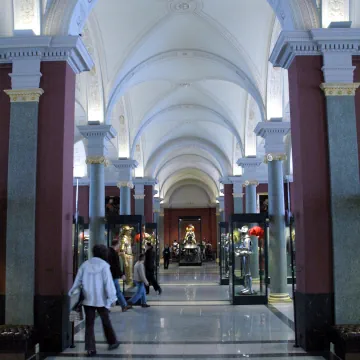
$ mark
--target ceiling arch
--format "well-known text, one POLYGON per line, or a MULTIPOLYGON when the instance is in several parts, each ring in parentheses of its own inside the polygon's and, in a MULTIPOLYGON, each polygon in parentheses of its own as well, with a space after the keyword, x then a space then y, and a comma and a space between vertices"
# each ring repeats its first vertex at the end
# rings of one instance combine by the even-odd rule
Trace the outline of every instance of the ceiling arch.
POLYGON ((204 114, 204 121, 214 122, 226 127, 230 132, 236 139, 242 149, 242 153, 244 153, 244 150, 240 136, 235 128, 231 122, 224 116, 215 110, 201 105, 195 104, 182 104, 171 106, 158 112, 146 119, 144 119, 137 132, 132 145, 131 153, 131 157, 134 155, 135 149, 138 142, 141 136, 149 125, 152 123, 160 120, 164 115, 168 115, 172 112, 182 110, 182 112, 186 111, 190 111, 192 116, 199 116, 200 119, 204 114))
POLYGON ((153 177, 157 167, 159 166, 163 158, 168 154, 179 148, 199 148, 206 151, 210 154, 217 160, 220 165, 223 176, 226 174, 232 174, 232 169, 230 161, 217 145, 209 141, 200 138, 192 137, 188 137, 186 138, 179 138, 171 140, 164 144, 155 151, 149 158, 146 164, 145 168, 144 173, 146 177, 153 177))

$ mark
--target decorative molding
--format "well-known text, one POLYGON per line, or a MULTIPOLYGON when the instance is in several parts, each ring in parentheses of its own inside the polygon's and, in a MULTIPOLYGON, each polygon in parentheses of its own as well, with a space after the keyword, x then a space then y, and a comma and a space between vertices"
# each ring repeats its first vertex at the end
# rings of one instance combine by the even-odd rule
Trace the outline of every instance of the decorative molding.
POLYGON ((77 75, 82 72, 91 70, 94 65, 93 61, 84 44, 80 36, 17 36, 15 37, 6 37, 0 38, 0 63, 9 63, 19 59, 24 60, 39 59, 44 62, 47 61, 66 61, 77 75))
POLYGON ((243 167, 244 169, 255 170, 262 164, 262 160, 260 158, 254 157, 244 157, 246 158, 242 158, 237 161, 237 165, 243 167))
POLYGON ((243 185, 243 187, 252 186, 252 185, 256 187, 260 184, 259 183, 257 180, 246 180, 243 185))
POLYGON ((142 200, 146 197, 145 196, 144 194, 136 194, 138 195, 133 195, 134 197, 134 199, 138 200, 142 200))
POLYGON ((116 130, 110 125, 96 124, 94 125, 90 125, 78 126, 78 129, 82 136, 83 136, 88 139, 97 138, 104 138, 104 139, 109 141, 114 138, 116 137, 116 130))
POLYGON ((243 198, 244 197, 244 193, 233 193, 232 196, 233 194, 233 198, 243 198))
POLYGON ((324 92, 326 97, 327 96, 355 96, 356 91, 360 85, 360 83, 324 83, 320 85, 320 87, 324 92))
MULTIPOLYGON (((154 186, 158 183, 157 179, 149 178, 146 177, 142 178, 135 178, 133 179, 133 183, 136 185, 143 185, 154 186)), ((157 192, 153 194, 155 195, 157 192)))
POLYGON ((174 13, 185 14, 197 12, 201 12, 203 5, 201 1, 202 0, 172 0, 169 4, 169 11, 174 13))
POLYGON ((344 52, 356 55, 360 54, 360 28, 330 28, 328 29, 315 29, 308 31, 282 31, 272 52, 269 60, 274 66, 288 69, 296 56, 312 56, 332 53, 337 54, 344 52))
POLYGON ((127 158, 122 159, 120 158, 117 160, 115 160, 112 162, 115 168, 120 170, 127 169, 131 169, 129 170, 135 169, 138 165, 137 161, 127 158))
POLYGON ((123 187, 127 187, 131 189, 135 188, 134 187, 134 184, 130 181, 121 181, 117 183, 117 187, 119 188, 123 187))
POLYGON ((44 92, 44 90, 40 88, 36 88, 38 89, 31 89, 17 90, 19 89, 13 90, 4 90, 5 93, 10 97, 10 101, 11 103, 20 102, 39 102, 40 97, 44 92))
POLYGON ((286 154, 280 153, 269 153, 264 157, 264 161, 267 165, 268 162, 279 161, 285 161, 287 158, 286 154))
POLYGON ((103 165, 106 167, 110 165, 110 161, 103 156, 88 156, 86 160, 86 164, 91 165, 103 165))

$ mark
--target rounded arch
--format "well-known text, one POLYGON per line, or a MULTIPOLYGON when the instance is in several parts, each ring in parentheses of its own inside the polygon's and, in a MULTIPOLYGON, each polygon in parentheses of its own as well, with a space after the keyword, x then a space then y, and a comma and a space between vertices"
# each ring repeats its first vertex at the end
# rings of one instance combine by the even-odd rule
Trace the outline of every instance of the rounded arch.
MULTIPOLYGON (((107 1, 105 0, 53 0, 50 7, 47 9, 46 16, 44 20, 44 33, 47 35, 77 35, 81 33, 89 15, 94 6, 100 1, 107 1)), ((313 0, 267 0, 281 24, 283 29, 289 30, 293 30, 297 29, 301 30, 319 27, 319 13, 316 8, 315 4, 313 0)))
POLYGON ((218 67, 218 71, 222 71, 222 75, 214 76, 213 71, 207 76, 202 76, 198 79, 190 79, 193 82, 204 80, 204 78, 231 82, 245 89, 254 99, 260 110, 262 121, 266 120, 265 111, 265 107, 262 95, 258 88, 248 74, 239 67, 225 58, 217 54, 207 51, 195 49, 174 49, 153 55, 145 59, 133 67, 124 74, 118 73, 113 82, 110 93, 110 97, 106 113, 106 122, 110 118, 114 107, 118 100, 129 87, 133 86, 146 81, 143 74, 141 74, 142 70, 148 71, 152 74, 150 66, 156 64, 162 64, 166 61, 184 59, 195 59, 207 62, 218 67))
POLYGON ((223 176, 227 175, 232 174, 232 167, 230 161, 227 156, 223 153, 221 149, 213 143, 209 141, 200 138, 192 137, 185 138, 179 138, 171 140, 157 148, 152 154, 147 162, 145 167, 144 174, 147 177, 153 177, 155 173, 157 168, 161 163, 162 159, 170 153, 179 148, 194 147, 199 148, 207 152, 213 156, 218 162, 220 166, 223 176))
POLYGON ((179 105, 174 105, 159 111, 158 112, 143 120, 134 138, 133 143, 131 149, 131 157, 133 156, 136 148, 136 145, 139 141, 141 136, 144 132, 147 127, 153 122, 158 121, 161 116, 177 110, 190 110, 194 113, 194 110, 203 112, 210 115, 214 116, 215 120, 217 119, 220 121, 213 121, 209 119, 202 121, 207 121, 214 122, 226 127, 236 139, 240 146, 243 155, 244 153, 244 149, 241 138, 236 129, 231 122, 224 116, 219 112, 205 106, 194 104, 181 104, 179 105))

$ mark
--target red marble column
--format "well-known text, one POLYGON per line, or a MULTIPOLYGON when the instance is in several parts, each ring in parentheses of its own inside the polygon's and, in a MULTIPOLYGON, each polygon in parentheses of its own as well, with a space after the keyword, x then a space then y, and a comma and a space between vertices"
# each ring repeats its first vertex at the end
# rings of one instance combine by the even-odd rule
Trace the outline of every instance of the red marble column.
POLYGON ((325 98, 319 86, 323 81, 323 75, 321 69, 323 65, 321 56, 300 56, 295 58, 289 70, 289 79, 293 156, 294 180, 293 184, 295 224, 296 228, 296 267, 297 287, 296 298, 299 340, 301 346, 308 350, 321 350, 324 345, 327 324, 332 324, 333 298, 332 251, 330 208, 330 193, 325 98))
POLYGON ((224 208, 225 218, 225 222, 229 222, 230 221, 230 217, 234 212, 234 208, 233 189, 233 184, 224 184, 224 208))
MULTIPOLYGON (((356 115, 357 129, 358 141, 359 161, 360 159, 360 92, 358 89, 355 94, 355 101, 356 115)), ((353 66, 356 66, 354 73, 354 82, 360 83, 360 56, 353 56, 353 66)))
POLYGON ((68 321, 68 302, 67 293, 73 282, 72 260, 73 177, 74 116, 75 98, 75 75, 69 65, 65 62, 42 62, 41 67, 42 77, 40 87, 45 91, 39 104, 37 176, 36 227, 36 250, 35 323, 39 332, 41 351, 61 351, 69 345, 70 337, 70 327, 68 321))
POLYGON ((7 212, 7 187, 8 165, 9 132, 10 118, 10 97, 3 91, 11 88, 11 79, 9 75, 12 71, 12 64, 0 65, 0 108, 1 112, 0 129, 0 325, 5 323, 5 282, 6 260, 6 234, 7 212))
POLYGON ((145 194, 144 203, 144 211, 145 219, 146 223, 152 223, 153 221, 153 186, 151 185, 145 185, 144 188, 144 196, 145 194))

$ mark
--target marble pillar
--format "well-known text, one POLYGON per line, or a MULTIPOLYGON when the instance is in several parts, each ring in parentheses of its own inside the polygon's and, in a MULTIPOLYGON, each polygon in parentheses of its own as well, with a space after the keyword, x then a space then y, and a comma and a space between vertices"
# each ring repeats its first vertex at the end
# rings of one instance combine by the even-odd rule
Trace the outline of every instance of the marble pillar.
POLYGON ((243 177, 241 176, 232 176, 228 179, 232 182, 233 186, 233 194, 234 213, 237 214, 242 214, 244 209, 243 198, 243 177))
POLYGON ((111 139, 115 137, 116 133, 114 129, 109 125, 103 125, 98 122, 89 122, 89 124, 85 126, 79 126, 78 128, 80 132, 88 141, 88 156, 86 162, 89 166, 90 177, 89 196, 89 258, 93 257, 92 256, 91 248, 96 244, 102 244, 106 245, 105 230, 105 179, 104 168, 109 165, 109 163, 106 157, 108 151, 107 147, 111 139))
POLYGON ((235 192, 233 195, 234 199, 234 213, 237 214, 242 214, 243 212, 243 194, 235 194, 235 192))
POLYGON ((36 205, 36 177, 37 155, 38 121, 38 103, 43 90, 38 88, 25 90, 7 90, 6 93, 10 96, 11 104, 8 171, 7 202, 7 225, 6 268, 6 287, 5 320, 6 324, 18 325, 23 324, 34 325, 35 267, 35 227, 36 205))
POLYGON ((160 253, 160 257, 162 257, 162 252, 164 248, 164 235, 165 237, 164 228, 164 209, 160 209, 159 217, 158 230, 159 241, 160 253))
POLYGON ((144 211, 145 195, 143 194, 136 194, 136 187, 135 189, 135 196, 134 194, 135 202, 135 213, 136 215, 140 215, 144 218, 145 213, 144 211))
POLYGON ((113 166, 115 167, 118 173, 118 177, 119 181, 117 185, 120 191, 120 204, 119 215, 131 215, 131 192, 134 187, 133 181, 133 173, 138 164, 137 161, 127 158, 120 158, 117 160, 112 161, 113 166))
POLYGON ((266 122, 262 122, 257 125, 254 132, 265 139, 265 150, 266 154, 265 161, 268 165, 268 185, 269 207, 269 219, 270 223, 269 232, 269 261, 272 265, 269 270, 270 280, 270 291, 269 302, 287 302, 291 301, 287 289, 287 258, 285 230, 285 207, 283 177, 283 162, 286 158, 285 154, 284 137, 290 130, 290 123, 284 122, 279 118, 266 122))
POLYGON ((360 285, 360 251, 359 246, 360 220, 359 216, 360 206, 358 199, 360 194, 358 144, 354 93, 360 84, 347 83, 331 84, 323 83, 322 87, 326 96, 327 116, 328 143, 330 174, 330 198, 332 223, 333 265, 333 275, 335 298, 335 324, 355 324, 360 317, 360 310, 357 299, 360 285))

